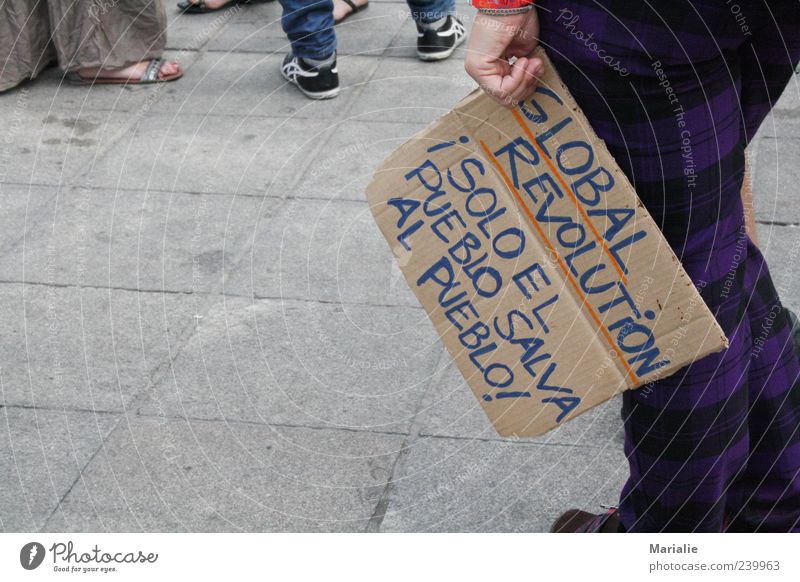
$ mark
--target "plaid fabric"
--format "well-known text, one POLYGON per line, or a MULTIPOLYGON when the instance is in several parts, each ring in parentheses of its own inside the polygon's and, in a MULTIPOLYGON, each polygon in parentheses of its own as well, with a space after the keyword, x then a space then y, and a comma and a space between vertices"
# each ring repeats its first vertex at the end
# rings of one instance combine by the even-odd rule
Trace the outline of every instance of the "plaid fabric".
POLYGON ((629 178, 731 341, 729 350, 700 360, 669 378, 624 395, 625 448, 631 475, 620 496, 620 517, 627 531, 787 531, 800 529, 800 367, 785 314, 761 253, 746 236, 740 192, 743 175, 744 148, 790 79, 800 57, 800 5, 797 0, 738 0, 736 5, 719 1, 653 0, 644 3, 627 0, 540 0, 541 40, 572 93, 629 178))

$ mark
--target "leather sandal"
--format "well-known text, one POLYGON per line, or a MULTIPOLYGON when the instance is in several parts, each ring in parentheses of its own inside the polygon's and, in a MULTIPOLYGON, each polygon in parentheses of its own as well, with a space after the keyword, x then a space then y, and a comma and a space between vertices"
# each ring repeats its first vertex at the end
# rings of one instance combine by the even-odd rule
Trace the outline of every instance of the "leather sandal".
POLYGON ((179 69, 175 74, 160 76, 161 69, 164 62, 163 58, 153 58, 149 62, 145 70, 139 78, 130 78, 103 76, 101 71, 97 75, 89 76, 83 76, 77 71, 68 72, 65 77, 69 83, 76 85, 98 85, 109 84, 132 85, 140 85, 169 82, 178 79, 183 75, 183 71, 179 69))

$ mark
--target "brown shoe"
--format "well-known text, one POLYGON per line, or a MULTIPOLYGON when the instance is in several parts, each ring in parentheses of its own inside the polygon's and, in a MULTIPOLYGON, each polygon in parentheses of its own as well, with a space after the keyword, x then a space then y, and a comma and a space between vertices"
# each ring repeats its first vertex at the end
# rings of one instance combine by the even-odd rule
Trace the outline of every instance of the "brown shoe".
POLYGON ((617 533, 624 530, 622 530, 616 508, 611 508, 603 514, 594 514, 584 511, 576 509, 571 509, 562 514, 554 523, 551 529, 551 533, 617 533))

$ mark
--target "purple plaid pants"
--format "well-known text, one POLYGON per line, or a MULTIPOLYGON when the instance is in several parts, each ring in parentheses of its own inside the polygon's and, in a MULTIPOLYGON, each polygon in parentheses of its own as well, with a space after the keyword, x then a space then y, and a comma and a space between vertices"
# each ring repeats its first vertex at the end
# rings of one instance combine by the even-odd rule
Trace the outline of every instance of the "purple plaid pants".
POLYGON ((542 25, 541 42, 591 123, 629 178, 730 340, 730 349, 695 362, 672 376, 624 395, 625 450, 631 472, 620 498, 620 518, 627 531, 798 531, 800 525, 800 363, 794 352, 789 323, 761 253, 746 235, 740 194, 744 165, 744 148, 792 77, 800 56, 800 3, 796 0, 689 1, 685 0, 539 0, 537 4, 542 25))

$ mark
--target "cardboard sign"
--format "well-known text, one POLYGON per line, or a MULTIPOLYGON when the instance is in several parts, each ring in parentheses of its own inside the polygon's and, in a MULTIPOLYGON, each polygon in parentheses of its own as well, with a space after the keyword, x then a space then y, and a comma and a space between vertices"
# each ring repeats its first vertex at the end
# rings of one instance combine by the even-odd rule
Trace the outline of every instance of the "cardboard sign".
POLYGON ((571 97, 543 52, 547 71, 534 97, 512 110, 501 107, 480 91, 470 94, 451 111, 389 155, 376 172, 366 192, 371 209, 406 278, 500 436, 535 436, 557 426, 619 393, 669 375, 693 361, 727 347, 727 339, 630 184, 571 97))

